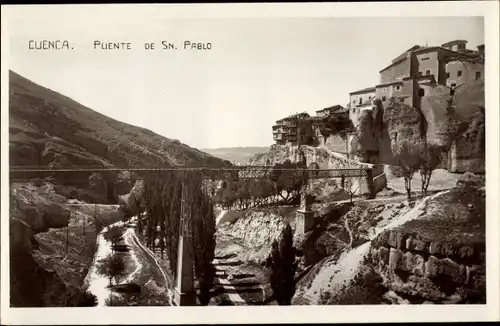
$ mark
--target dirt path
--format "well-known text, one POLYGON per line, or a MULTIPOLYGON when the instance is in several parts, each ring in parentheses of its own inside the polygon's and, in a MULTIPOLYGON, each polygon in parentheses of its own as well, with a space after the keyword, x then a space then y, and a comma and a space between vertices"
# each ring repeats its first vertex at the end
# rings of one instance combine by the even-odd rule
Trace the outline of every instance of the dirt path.
POLYGON ((163 270, 159 261, 155 256, 153 252, 141 243, 136 234, 134 230, 131 236, 131 249, 130 253, 133 255, 136 255, 142 258, 141 260, 145 261, 147 266, 143 269, 141 265, 141 274, 151 277, 153 275, 162 276, 154 278, 157 280, 162 278, 162 283, 158 284, 166 288, 168 296, 168 301, 170 305, 174 305, 173 294, 171 288, 173 284, 171 280, 163 270))

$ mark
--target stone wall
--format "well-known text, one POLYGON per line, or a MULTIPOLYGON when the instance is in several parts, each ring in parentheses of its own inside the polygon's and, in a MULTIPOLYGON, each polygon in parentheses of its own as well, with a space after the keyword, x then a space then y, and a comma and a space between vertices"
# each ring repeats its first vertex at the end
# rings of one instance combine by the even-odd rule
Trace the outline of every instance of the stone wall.
MULTIPOLYGON (((450 299, 456 288, 474 286, 480 279, 484 278, 485 274, 484 260, 484 253, 473 246, 467 245, 457 247, 447 243, 423 241, 417 237, 405 236, 397 231, 391 231, 386 233, 384 240, 371 248, 369 259, 377 271, 384 279, 385 286, 396 292, 434 302, 442 302, 450 299)), ((456 297, 457 301, 462 298, 456 297)))

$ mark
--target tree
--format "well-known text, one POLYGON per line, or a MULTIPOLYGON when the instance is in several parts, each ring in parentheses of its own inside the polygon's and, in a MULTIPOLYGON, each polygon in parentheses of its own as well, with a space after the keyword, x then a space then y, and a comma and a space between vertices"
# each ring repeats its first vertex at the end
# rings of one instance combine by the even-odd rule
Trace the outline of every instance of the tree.
POLYGON ((297 170, 299 168, 306 168, 293 163, 289 160, 287 160, 281 164, 276 164, 271 172, 270 178, 275 184, 276 193, 287 203, 297 196, 304 182, 304 179, 301 171, 297 170), (285 196, 283 196, 283 192, 287 192, 285 196))
POLYGON ((283 232, 281 240, 279 243, 275 240, 272 245, 272 249, 269 263, 271 267, 270 283, 273 291, 273 295, 276 299, 279 305, 291 305, 291 301, 296 290, 295 281, 295 275, 297 267, 297 264, 295 260, 295 249, 293 246, 293 231, 288 223, 283 232))
POLYGON ((353 201, 353 197, 359 189, 359 185, 355 186, 353 181, 352 178, 348 178, 350 177, 343 179, 343 187, 346 192, 350 195, 350 202, 352 205, 353 201))
POLYGON ((123 232, 123 228, 116 226, 114 226, 109 229, 104 235, 105 239, 111 242, 112 246, 112 247, 113 254, 116 248, 117 243, 122 239, 123 232))
POLYGON ((419 146, 413 143, 408 140, 401 140, 396 146, 396 152, 394 156, 394 163, 397 167, 397 172, 404 178, 405 184, 405 188, 407 192, 408 200, 411 200, 411 182, 415 172, 419 169, 421 160, 419 146))
POLYGON ((435 170, 440 163, 441 155, 441 150, 438 146, 432 145, 427 145, 427 143, 424 143, 423 148, 421 152, 420 163, 421 187, 422 195, 427 197, 427 191, 433 171, 435 170))
POLYGON ((335 134, 339 134, 343 138, 345 138, 346 134, 355 130, 351 120, 349 119, 348 115, 344 114, 333 114, 333 115, 325 117, 319 122, 319 128, 320 132, 323 137, 325 142, 327 138, 331 135, 335 134))
POLYGON ((113 255, 104 260, 101 264, 98 265, 98 269, 100 274, 106 275, 109 279, 109 285, 111 286, 113 278, 115 279, 115 284, 117 284, 117 279, 122 276, 125 270, 125 265, 122 259, 118 255, 114 254, 113 255))
POLYGON ((155 240, 159 240, 162 247, 166 251, 170 265, 170 271, 177 277, 178 244, 179 240, 181 219, 182 219, 192 236, 193 245, 195 278, 200 282, 200 302, 207 305, 210 297, 209 291, 212 286, 215 273, 215 269, 212 264, 215 250, 215 217, 213 211, 213 203, 208 195, 203 190, 202 175, 197 171, 184 172, 180 171, 163 171, 157 173, 153 173, 145 177, 144 184, 144 204, 147 214, 144 224, 147 231, 148 242, 152 244, 155 240), (160 232, 155 232, 159 226, 160 232))

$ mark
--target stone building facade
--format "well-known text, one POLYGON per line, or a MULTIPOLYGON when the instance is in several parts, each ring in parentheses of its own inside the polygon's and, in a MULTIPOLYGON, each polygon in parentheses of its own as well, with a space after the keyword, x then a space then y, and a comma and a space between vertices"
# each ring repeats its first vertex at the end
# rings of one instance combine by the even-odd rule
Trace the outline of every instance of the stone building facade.
POLYGON ((348 109, 347 109, 340 105, 336 105, 316 111, 316 116, 311 116, 306 112, 291 115, 282 119, 276 121, 276 124, 272 127, 273 133, 273 139, 277 145, 283 145, 288 144, 295 145, 299 144, 308 145, 317 145, 322 143, 322 136, 318 134, 321 123, 323 119, 333 116, 342 115, 348 118, 348 109))
POLYGON ((308 122, 310 115, 306 112, 301 112, 303 113, 294 114, 284 118, 276 121, 276 125, 272 126, 273 134, 273 140, 279 145, 283 145, 288 143, 296 146, 299 142, 304 144, 310 142, 310 140, 313 136, 313 131, 308 122))
POLYGON ((376 94, 376 88, 374 87, 367 88, 352 92, 349 95, 349 118, 352 122, 355 128, 359 123, 359 116, 361 111, 368 108, 371 109, 371 100, 375 98, 376 94))

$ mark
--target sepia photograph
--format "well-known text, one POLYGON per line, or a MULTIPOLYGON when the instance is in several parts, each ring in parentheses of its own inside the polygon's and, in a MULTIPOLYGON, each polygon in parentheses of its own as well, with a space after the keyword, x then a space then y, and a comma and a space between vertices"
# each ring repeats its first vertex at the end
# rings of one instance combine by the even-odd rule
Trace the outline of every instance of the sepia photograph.
MULTIPOLYGON (((487 210, 487 110, 499 111, 486 97, 489 60, 498 70, 498 58, 487 56, 490 46, 498 50, 498 39, 487 38, 485 16, 451 16, 247 17, 160 17, 135 14, 112 17, 110 13, 58 6, 43 12, 36 6, 8 17, 8 49, 2 51, 2 99, 2 163, 2 204, 8 205, 2 213, 2 273, 8 273, 5 305, 11 308, 255 306, 316 306, 487 305, 495 302, 487 292, 488 261, 495 259, 487 249, 487 219, 498 218, 498 210, 487 210)), ((148 13, 161 11, 153 6, 148 13)))

